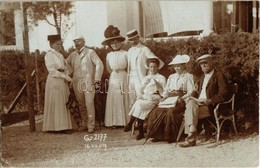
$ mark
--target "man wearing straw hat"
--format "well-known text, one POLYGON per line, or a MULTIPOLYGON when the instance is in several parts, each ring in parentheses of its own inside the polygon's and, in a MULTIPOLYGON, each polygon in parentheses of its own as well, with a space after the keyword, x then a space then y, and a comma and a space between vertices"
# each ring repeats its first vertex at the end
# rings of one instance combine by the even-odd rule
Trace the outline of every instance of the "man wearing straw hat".
POLYGON ((228 81, 224 75, 221 71, 217 71, 214 67, 213 62, 214 61, 212 55, 208 54, 198 57, 197 61, 201 68, 204 74, 203 74, 198 83, 198 98, 191 98, 187 101, 186 105, 185 116, 184 114, 185 122, 185 132, 188 136, 184 143, 178 145, 181 147, 186 147, 195 146, 196 144, 197 129, 198 119, 207 117, 213 114, 214 109, 217 104, 230 99, 231 94, 230 93, 228 81))
POLYGON ((148 47, 145 46, 140 43, 140 36, 137 30, 132 30, 127 33, 128 40, 132 42, 132 46, 128 51, 128 78, 129 88, 130 108, 131 108, 137 97, 140 93, 141 82, 144 78, 146 76, 146 72, 147 70, 145 66, 148 58, 159 58, 153 54, 148 47))
POLYGON ((70 67, 73 74, 73 79, 72 83, 76 98, 79 103, 80 112, 82 119, 82 123, 79 129, 80 130, 88 129, 88 133, 93 133, 95 125, 95 110, 94 101, 95 91, 95 87, 101 80, 102 75, 104 67, 102 62, 94 50, 90 49, 85 46, 85 40, 83 36, 76 36, 73 41, 77 50, 71 53, 67 59, 68 64, 70 67))

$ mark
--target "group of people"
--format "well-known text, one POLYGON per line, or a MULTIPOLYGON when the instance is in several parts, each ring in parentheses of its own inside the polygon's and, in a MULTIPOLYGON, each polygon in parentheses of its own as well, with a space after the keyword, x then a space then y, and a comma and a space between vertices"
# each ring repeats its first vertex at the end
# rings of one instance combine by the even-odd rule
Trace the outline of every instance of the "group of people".
MULTIPOLYGON (((124 126, 124 131, 127 132, 131 130, 134 121, 138 120, 138 131, 137 140, 144 138, 144 121, 147 120, 147 131, 152 128, 156 120, 161 113, 166 113, 165 118, 152 136, 154 142, 161 140, 166 140, 170 142, 176 141, 176 136, 179 126, 182 121, 184 115, 185 125, 185 133, 188 135, 184 143, 178 145, 182 147, 187 147, 196 145, 197 128, 198 120, 205 117, 212 115, 214 106, 220 102, 227 100, 231 96, 228 82, 223 73, 214 69, 213 62, 214 58, 208 54, 200 56, 197 60, 204 74, 199 81, 195 83, 192 74, 188 73, 186 65, 190 60, 189 55, 179 55, 175 56, 170 64, 174 67, 175 73, 169 76, 167 82, 165 77, 157 72, 164 66, 163 61, 153 54, 148 47, 140 43, 140 36, 137 30, 128 31, 127 35, 128 41, 132 42, 132 46, 127 52, 121 48, 125 38, 120 35, 120 30, 116 27, 109 25, 104 32, 105 40, 101 43, 109 47, 113 50, 106 55, 106 70, 110 73, 105 112, 105 126, 109 127, 118 126, 124 126), (167 98, 173 96, 178 97, 176 105, 170 108, 163 108, 157 105, 167 98)), ((82 119, 79 126, 79 130, 88 130, 88 133, 93 133, 95 125, 95 108, 94 103, 95 89, 101 81, 104 67, 102 62, 95 51, 85 46, 85 41, 83 36, 76 37, 74 40, 76 51, 72 52, 66 60, 61 53, 62 44, 60 35, 50 35, 48 38, 51 48, 45 57, 45 63, 49 73, 46 81, 44 113, 43 131, 58 131, 64 133, 71 133, 72 123, 70 113, 66 107, 69 94, 69 87, 72 87, 79 105, 80 114, 82 119)))

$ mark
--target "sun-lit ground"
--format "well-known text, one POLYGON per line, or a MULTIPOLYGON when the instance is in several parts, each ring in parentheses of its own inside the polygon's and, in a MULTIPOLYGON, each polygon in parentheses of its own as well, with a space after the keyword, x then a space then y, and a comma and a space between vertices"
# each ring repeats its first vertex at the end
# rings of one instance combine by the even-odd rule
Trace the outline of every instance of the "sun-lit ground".
POLYGON ((84 167, 88 166, 92 167, 109 166, 113 167, 118 166, 132 166, 136 167, 161 166, 177 167, 175 166, 188 167, 203 167, 201 166, 212 167, 218 166, 225 167, 257 167, 259 163, 258 159, 259 155, 258 151, 259 137, 257 133, 241 137, 232 137, 228 139, 222 140, 220 145, 216 146, 214 141, 199 142, 196 147, 186 148, 175 147, 175 143, 169 144, 166 142, 158 142, 154 143, 149 140, 144 146, 143 144, 144 140, 136 141, 134 136, 130 132, 124 133, 122 128, 116 129, 110 129, 102 127, 101 131, 98 128, 93 136, 106 134, 107 138, 103 139, 99 136, 99 140, 86 141, 90 136, 87 132, 81 131, 76 131, 72 134, 65 134, 45 133, 41 132, 42 121, 42 117, 37 117, 37 131, 33 133, 29 132, 28 122, 25 122, 7 127, 3 127, 2 134, 2 156, 4 165, 14 166, 41 167, 58 167, 71 167, 80 166, 84 167))

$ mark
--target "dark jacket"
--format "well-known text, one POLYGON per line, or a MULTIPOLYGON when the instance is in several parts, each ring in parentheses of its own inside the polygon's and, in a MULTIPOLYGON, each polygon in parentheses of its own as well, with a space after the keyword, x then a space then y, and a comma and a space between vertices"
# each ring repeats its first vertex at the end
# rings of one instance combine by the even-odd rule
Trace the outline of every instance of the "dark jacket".
MULTIPOLYGON (((213 104, 209 106, 209 110, 212 115, 214 110, 214 109, 217 104, 230 99, 232 95, 232 93, 227 79, 224 74, 220 71, 218 71, 214 70, 214 72, 209 80, 207 85, 206 88, 206 93, 207 99, 211 99, 213 103, 213 104)), ((202 87, 204 78, 205 75, 202 75, 198 83, 198 92, 200 95, 202 87)))

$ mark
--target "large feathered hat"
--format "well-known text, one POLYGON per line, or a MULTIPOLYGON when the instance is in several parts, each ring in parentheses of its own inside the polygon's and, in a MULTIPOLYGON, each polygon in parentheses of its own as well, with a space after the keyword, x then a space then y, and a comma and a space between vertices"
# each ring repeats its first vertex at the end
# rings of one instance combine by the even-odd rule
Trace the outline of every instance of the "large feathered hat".
POLYGON ((111 41, 117 40, 117 41, 121 42, 125 41, 125 38, 120 35, 120 30, 116 27, 112 26, 114 25, 109 25, 106 29, 104 33, 105 38, 107 38, 101 43, 104 45, 109 45, 111 41))

